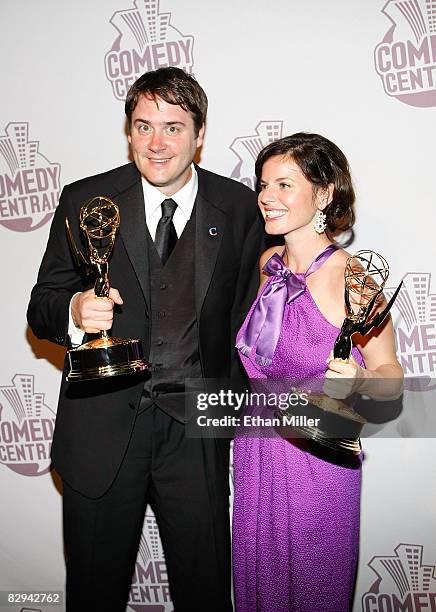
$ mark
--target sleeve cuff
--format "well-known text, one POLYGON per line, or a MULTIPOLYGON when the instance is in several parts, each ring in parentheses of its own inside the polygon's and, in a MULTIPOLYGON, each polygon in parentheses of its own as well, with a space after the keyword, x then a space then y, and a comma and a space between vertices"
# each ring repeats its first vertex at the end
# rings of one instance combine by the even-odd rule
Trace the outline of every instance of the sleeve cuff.
POLYGON ((76 292, 72 297, 70 301, 69 308, 69 314, 68 333, 72 347, 76 347, 82 344, 85 333, 81 329, 75 325, 72 317, 71 308, 71 303, 74 297, 81 292, 76 292))

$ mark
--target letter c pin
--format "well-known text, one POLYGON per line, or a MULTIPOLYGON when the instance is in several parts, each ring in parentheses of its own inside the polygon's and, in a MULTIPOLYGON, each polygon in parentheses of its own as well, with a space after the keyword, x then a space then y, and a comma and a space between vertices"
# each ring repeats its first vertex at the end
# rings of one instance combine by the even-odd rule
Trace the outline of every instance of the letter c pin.
POLYGON ((217 233, 217 228, 215 227, 210 227, 209 230, 209 235, 212 236, 217 236, 218 232, 217 233))

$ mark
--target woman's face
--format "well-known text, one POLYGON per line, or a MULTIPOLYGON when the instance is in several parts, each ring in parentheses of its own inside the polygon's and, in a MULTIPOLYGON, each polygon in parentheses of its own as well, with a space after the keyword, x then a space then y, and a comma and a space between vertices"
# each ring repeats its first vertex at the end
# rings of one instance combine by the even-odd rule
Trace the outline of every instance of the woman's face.
POLYGON ((268 234, 285 235, 291 232, 304 232, 309 228, 313 232, 313 220, 318 208, 324 208, 318 197, 313 191, 312 184, 308 181, 293 158, 281 156, 270 157, 263 165, 261 178, 259 182, 260 190, 258 197, 258 204, 265 220, 265 229, 268 234))

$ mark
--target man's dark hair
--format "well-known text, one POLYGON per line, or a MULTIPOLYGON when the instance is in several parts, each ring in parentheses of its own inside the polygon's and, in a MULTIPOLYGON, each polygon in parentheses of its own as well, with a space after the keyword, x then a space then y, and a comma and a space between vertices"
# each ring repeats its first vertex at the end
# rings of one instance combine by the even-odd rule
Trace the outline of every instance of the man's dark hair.
POLYGON ((128 91, 125 104, 125 110, 130 130, 133 111, 137 105, 140 97, 144 95, 154 100, 158 97, 168 103, 177 105, 187 112, 191 112, 197 134, 206 121, 208 102, 205 92, 196 80, 180 68, 172 67, 166 67, 145 73, 135 81, 128 91))
POLYGON ((279 156, 292 158, 299 167, 305 177, 312 185, 314 192, 327 188, 330 183, 334 185, 332 200, 325 210, 327 227, 332 233, 349 230, 353 225, 355 220, 354 207, 355 195, 348 162, 342 151, 332 142, 319 134, 305 133, 297 133, 273 142, 266 146, 259 154, 255 166, 255 175, 260 181, 263 165, 270 157, 279 156))

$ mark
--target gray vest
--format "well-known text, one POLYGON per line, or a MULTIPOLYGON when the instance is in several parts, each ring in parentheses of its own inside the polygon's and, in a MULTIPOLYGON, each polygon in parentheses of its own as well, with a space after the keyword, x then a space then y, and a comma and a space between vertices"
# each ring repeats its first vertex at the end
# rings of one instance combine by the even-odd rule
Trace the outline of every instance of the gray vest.
POLYGON ((164 267, 147 230, 150 268, 151 308, 151 340, 149 360, 151 364, 150 377, 144 387, 144 399, 149 398, 146 403, 154 402, 163 410, 178 420, 185 421, 184 406, 184 378, 201 378, 201 369, 199 353, 198 327, 195 306, 194 266, 195 222, 195 206, 192 214, 176 244, 172 253, 164 267))

